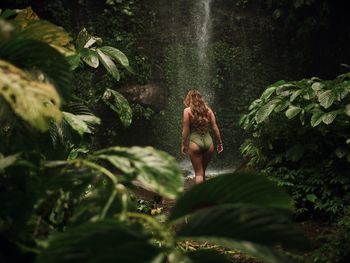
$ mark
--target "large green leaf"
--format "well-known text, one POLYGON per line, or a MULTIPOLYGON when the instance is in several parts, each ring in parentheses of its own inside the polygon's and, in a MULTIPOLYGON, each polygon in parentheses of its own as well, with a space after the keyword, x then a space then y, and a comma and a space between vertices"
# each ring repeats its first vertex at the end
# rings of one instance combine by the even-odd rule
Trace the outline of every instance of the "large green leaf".
POLYGON ((97 54, 95 50, 93 50, 84 48, 80 51, 82 59, 85 63, 94 68, 97 68, 99 65, 99 59, 97 54))
POLYGON ((120 63, 122 66, 127 67, 129 66, 129 62, 128 59, 124 53, 117 49, 113 47, 109 46, 104 46, 99 48, 99 50, 100 50, 104 53, 120 63))
POLYGON ((331 106, 336 98, 336 97, 333 91, 332 90, 328 90, 326 91, 321 93, 318 97, 318 99, 320 103, 323 107, 327 109, 328 108, 331 106))
POLYGON ((347 104, 344 110, 344 113, 348 116, 350 116, 350 104, 347 104))
POLYGON ((334 121, 336 117, 340 112, 339 110, 334 110, 336 111, 333 111, 326 113, 322 116, 322 120, 325 124, 329 125, 330 124, 334 121))
POLYGON ((130 106, 127 100, 118 92, 114 90, 108 89, 107 88, 102 97, 102 99, 111 109, 117 113, 123 126, 126 127, 124 128, 129 127, 132 121, 132 111, 130 106))
POLYGON ((2 10, 0 8, 0 17, 4 19, 7 19, 11 17, 16 15, 17 13, 17 11, 12 9, 8 9, 2 10))
POLYGON ((289 260, 275 252, 272 248, 277 245, 282 245, 283 248, 305 250, 309 245, 307 240, 299 230, 287 219, 281 215, 267 209, 251 206, 245 204, 243 205, 223 205, 205 209, 197 212, 188 218, 186 223, 181 226, 177 233, 177 237, 182 240, 185 239, 204 241, 224 246, 233 249, 238 249, 251 255, 259 257, 269 262, 276 262, 283 263, 289 260))
POLYGON ((289 100, 282 100, 281 102, 277 104, 277 105, 274 109, 275 112, 279 112, 285 110, 290 104, 289 100))
POLYGON ((97 53, 99 58, 101 62, 108 72, 114 78, 118 81, 120 80, 120 76, 119 71, 116 66, 112 59, 107 55, 99 49, 97 49, 97 53))
POLYGON ((219 176, 200 184, 196 185, 189 190, 177 201, 170 214, 169 220, 175 220, 203 207, 224 204, 235 204, 240 203, 247 204, 251 204, 266 208, 273 208, 283 210, 292 210, 292 199, 275 184, 260 174, 248 173, 238 173, 228 174, 219 176))
POLYGON ((318 111, 314 112, 311 118, 311 122, 310 122, 312 127, 316 127, 317 126, 321 123, 322 123, 322 119, 324 115, 324 112, 322 111, 318 111))
POLYGON ((83 49, 83 48, 87 48, 89 47, 85 47, 86 43, 93 37, 87 32, 86 28, 83 28, 78 34, 76 41, 76 46, 78 50, 79 51, 83 49))
POLYGON ((269 116, 273 111, 277 104, 280 100, 274 100, 270 101, 261 107, 260 108, 257 112, 256 115, 256 121, 257 123, 261 123, 269 117, 269 116))
POLYGON ((0 152, 0 171, 10 166, 16 162, 20 155, 20 153, 15 154, 4 157, 0 152))
POLYGON ((272 94, 276 91, 277 87, 278 86, 273 86, 268 88, 262 93, 262 94, 260 98, 260 99, 264 101, 271 97, 272 94))
POLYGON ((69 97, 72 84, 72 74, 68 63, 64 56, 63 56, 56 50, 47 44, 37 40, 25 39, 14 39, 9 41, 3 42, 0 45, 0 56, 1 58, 10 62, 19 68, 30 71, 35 71, 40 77, 44 77, 45 79, 53 84, 62 97, 68 98, 69 97))
POLYGON ((0 94, 8 104, 16 115, 38 130, 45 131, 50 127, 50 121, 53 120, 59 122, 61 119, 60 102, 60 98, 54 87, 48 83, 42 83, 37 81, 33 81, 25 72, 7 62, 0 60, 0 94))
POLYGON ((183 177, 175 159, 166 153, 155 149, 151 147, 133 147, 129 148, 119 147, 110 148, 95 152, 95 154, 91 157, 107 161, 125 174, 134 174, 139 184, 145 188, 156 192, 163 196, 170 198, 176 198, 183 190, 183 177))
POLYGON ((63 118, 71 127, 74 130, 81 136, 85 133, 91 133, 90 129, 89 128, 85 122, 77 116, 71 113, 67 112, 62 112, 63 116, 63 118))
POLYGON ((18 39, 30 39, 39 40, 48 44, 59 51, 61 53, 66 56, 70 56, 75 54, 75 50, 74 45, 71 44, 72 39, 66 31, 61 27, 59 27, 47 21, 43 20, 25 20, 25 25, 23 29, 23 24, 22 20, 16 20, 20 23, 14 36, 18 39))
POLYGON ((139 231, 134 231, 130 228, 117 223, 116 221, 103 221, 95 223, 91 223, 68 229, 66 232, 53 235, 49 240, 49 247, 41 252, 36 261, 38 263, 51 263, 86 262, 93 263, 106 262, 104 263, 113 262, 133 263, 146 262, 150 262, 160 253, 159 249, 151 245, 148 236, 144 235, 139 231))
POLYGON ((285 114, 288 119, 292 119, 293 118, 301 112, 302 110, 301 108, 293 105, 290 105, 288 110, 285 113, 285 114))
POLYGON ((314 82, 316 83, 313 83, 311 87, 313 89, 311 90, 318 91, 323 89, 325 85, 324 84, 319 82, 314 82))
POLYGON ((302 91, 300 88, 299 90, 297 90, 293 91, 293 92, 290 97, 290 101, 292 102, 298 97, 301 95, 302 91))

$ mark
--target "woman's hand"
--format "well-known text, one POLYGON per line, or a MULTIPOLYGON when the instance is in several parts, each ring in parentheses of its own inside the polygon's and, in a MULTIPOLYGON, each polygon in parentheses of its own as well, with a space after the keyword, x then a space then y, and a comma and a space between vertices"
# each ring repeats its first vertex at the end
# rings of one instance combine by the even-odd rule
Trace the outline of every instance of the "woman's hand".
POLYGON ((187 153, 187 148, 183 143, 181 146, 181 151, 183 155, 186 155, 187 153))
POLYGON ((219 143, 217 146, 217 153, 219 154, 223 151, 223 147, 222 143, 219 143))

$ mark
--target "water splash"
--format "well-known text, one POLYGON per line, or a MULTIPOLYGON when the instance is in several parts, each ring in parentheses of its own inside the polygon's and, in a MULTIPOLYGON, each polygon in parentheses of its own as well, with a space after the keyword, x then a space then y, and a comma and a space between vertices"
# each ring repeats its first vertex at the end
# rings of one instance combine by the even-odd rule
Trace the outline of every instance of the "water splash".
MULTIPOLYGON (((206 171, 206 178, 210 178, 225 174, 235 172, 236 168, 237 167, 233 167, 222 169, 223 168, 218 169, 209 167, 206 171)), ((185 178, 187 179, 191 179, 195 178, 195 176, 191 162, 188 160, 184 160, 180 162, 179 165, 185 178)))

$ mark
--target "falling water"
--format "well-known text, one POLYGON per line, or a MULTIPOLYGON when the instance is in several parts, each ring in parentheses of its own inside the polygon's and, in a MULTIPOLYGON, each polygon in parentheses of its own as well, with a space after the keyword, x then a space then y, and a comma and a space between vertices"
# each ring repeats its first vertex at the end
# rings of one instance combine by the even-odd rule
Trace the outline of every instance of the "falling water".
POLYGON ((210 10, 210 5, 212 0, 200 0, 199 3, 199 8, 201 9, 199 13, 204 15, 200 16, 198 20, 199 24, 196 26, 197 30, 198 50, 199 59, 199 63, 202 65, 204 64, 208 64, 206 60, 207 60, 207 48, 210 38, 211 29, 210 10))
POLYGON ((195 26, 196 32, 196 37, 198 48, 198 78, 202 81, 200 82, 201 90, 209 103, 213 103, 214 99, 214 94, 210 86, 210 60, 208 56, 208 46, 210 41, 211 33, 211 0, 199 0, 195 8, 195 13, 197 14, 195 26))

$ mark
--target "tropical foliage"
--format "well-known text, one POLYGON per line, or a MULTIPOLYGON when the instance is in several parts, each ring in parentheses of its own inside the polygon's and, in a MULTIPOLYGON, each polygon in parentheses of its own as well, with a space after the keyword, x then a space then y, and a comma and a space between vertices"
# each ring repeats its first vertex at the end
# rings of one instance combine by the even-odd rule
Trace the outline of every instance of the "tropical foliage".
MULTIPOLYGON (((275 185, 257 174, 227 174, 195 187, 183 195, 183 177, 175 159, 166 153, 150 147, 114 147, 93 151, 78 144, 68 136, 67 127, 81 137, 92 133, 95 125, 101 122, 85 106, 72 101, 69 89, 61 90, 62 83, 71 85, 70 72, 65 52, 58 52, 68 44, 64 41, 53 44, 46 41, 53 32, 44 26, 36 39, 20 37, 23 31, 29 30, 27 26, 17 33, 10 31, 7 37, 0 42, 1 73, 0 78, 2 125, 0 168, 1 205, 0 224, 1 260, 10 261, 65 262, 88 261, 88 262, 121 260, 125 262, 202 262, 201 251, 187 254, 179 244, 185 240, 205 240, 230 248, 240 249, 267 262, 294 262, 291 258, 275 247, 280 246, 286 249, 306 249, 309 243, 293 225, 288 218, 293 208, 291 199, 275 185), (165 224, 150 215, 139 213, 130 193, 135 184, 167 198, 179 199, 165 224), (58 160, 57 144, 68 145, 69 154, 58 160), (42 144, 49 129, 53 144, 42 144), (21 127, 21 141, 15 136, 21 127), (36 137, 27 146, 23 141, 36 137), (61 111, 62 100, 67 111, 61 111)), ((126 126, 131 124, 131 108, 124 106, 128 102, 116 92, 107 89, 102 99, 121 116, 122 123, 126 126)), ((230 261, 214 252, 206 251, 206 255, 222 262, 230 261)), ((3 22, 11 27, 14 23, 3 22)))
POLYGON ((264 168, 272 165, 276 168, 269 168, 270 173, 278 178, 281 184, 287 187, 298 204, 300 212, 318 212, 329 215, 337 215, 344 209, 350 197, 348 193, 350 183, 347 173, 350 169, 348 147, 349 99, 348 95, 350 88, 349 74, 344 74, 334 80, 326 81, 316 78, 292 82, 280 81, 268 87, 263 93, 260 98, 252 103, 249 108, 249 113, 241 117, 241 125, 251 135, 241 147, 242 154, 250 159, 251 164, 264 168))
POLYGON ((91 67, 96 68, 101 64, 102 64, 110 75, 118 81, 120 80, 120 75, 115 62, 126 68, 130 67, 128 59, 123 52, 116 48, 110 46, 106 46, 96 47, 94 45, 102 45, 102 38, 96 37, 90 35, 84 27, 79 33, 77 37, 76 42, 77 54, 69 58, 73 70, 80 65, 82 60, 91 67))
POLYGON ((241 126, 253 136, 242 147, 242 153, 250 156, 253 164, 267 165, 288 162, 301 162, 303 166, 311 167, 327 160, 345 161, 348 157, 348 145, 347 125, 350 114, 349 108, 350 74, 344 74, 331 81, 325 81, 315 78, 292 82, 280 81, 268 87, 259 98, 250 104, 249 113, 241 117, 241 126))

